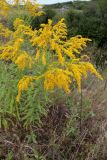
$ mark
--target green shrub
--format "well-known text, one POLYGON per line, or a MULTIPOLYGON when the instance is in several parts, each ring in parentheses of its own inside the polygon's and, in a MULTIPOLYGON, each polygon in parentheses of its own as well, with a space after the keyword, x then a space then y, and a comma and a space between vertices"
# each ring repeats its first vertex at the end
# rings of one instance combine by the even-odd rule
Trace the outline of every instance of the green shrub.
POLYGON ((33 17, 31 23, 32 28, 34 29, 36 29, 34 28, 39 29, 41 24, 45 24, 48 23, 49 18, 50 19, 54 19, 54 18, 56 15, 56 11, 53 9, 44 8, 44 14, 42 16, 38 17, 33 17))

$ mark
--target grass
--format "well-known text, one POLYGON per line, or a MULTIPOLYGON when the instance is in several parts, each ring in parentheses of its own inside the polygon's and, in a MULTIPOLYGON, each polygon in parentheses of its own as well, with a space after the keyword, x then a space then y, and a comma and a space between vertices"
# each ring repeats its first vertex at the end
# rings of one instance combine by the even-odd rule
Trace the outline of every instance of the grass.
MULTIPOLYGON (((101 82, 94 77, 92 77, 83 83, 82 90, 82 111, 81 118, 82 116, 81 125, 82 129, 80 131, 80 117, 81 101, 81 97, 75 89, 70 96, 64 96, 63 94, 63 98, 59 100, 56 95, 54 101, 54 105, 49 105, 46 116, 42 116, 41 123, 40 127, 34 124, 27 128, 24 128, 20 121, 19 122, 9 126, 8 129, 3 129, 3 126, 0 130, 0 159, 13 160, 43 160, 81 160, 96 160, 106 159, 106 152, 107 146, 106 142, 107 138, 107 134, 106 130, 107 124, 107 115, 106 111, 107 105, 107 101, 106 97, 107 93, 107 87, 105 87, 105 80, 101 82)), ((15 122, 15 119, 11 117, 11 121, 15 122)), ((60 92, 59 96, 62 96, 63 93, 60 92)))

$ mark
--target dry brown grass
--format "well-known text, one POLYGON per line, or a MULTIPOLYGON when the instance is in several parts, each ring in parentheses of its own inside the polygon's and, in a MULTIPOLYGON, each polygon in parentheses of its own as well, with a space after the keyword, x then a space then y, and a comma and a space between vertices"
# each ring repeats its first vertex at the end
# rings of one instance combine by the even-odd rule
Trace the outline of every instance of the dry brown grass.
POLYGON ((107 158, 107 86, 105 86, 106 82, 106 76, 105 79, 103 82, 97 81, 99 80, 94 80, 93 84, 90 89, 89 91, 88 89, 88 93, 89 94, 85 94, 85 96, 87 95, 88 97, 92 102, 92 108, 95 114, 95 116, 92 123, 93 127, 94 127, 98 128, 98 132, 96 133, 97 137, 97 139, 96 139, 94 148, 91 150, 90 151, 87 156, 86 160, 106 160, 107 158))

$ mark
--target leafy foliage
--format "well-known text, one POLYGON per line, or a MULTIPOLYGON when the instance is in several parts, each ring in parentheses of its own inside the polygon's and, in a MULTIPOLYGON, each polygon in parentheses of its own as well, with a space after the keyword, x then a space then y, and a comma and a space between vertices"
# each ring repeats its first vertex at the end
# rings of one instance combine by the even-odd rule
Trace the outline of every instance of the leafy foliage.
MULTIPOLYGON (((28 124, 35 123, 36 119, 40 121, 40 115, 42 112, 45 113, 44 109, 41 104, 42 103, 42 99, 39 98, 42 92, 43 102, 45 107, 44 99, 47 91, 51 90, 51 92, 57 88, 62 89, 67 93, 70 93, 70 85, 76 82, 79 92, 81 89, 81 80, 83 75, 87 79, 87 72, 94 74, 101 79, 102 79, 101 75, 99 74, 91 63, 84 60, 83 56, 80 55, 80 51, 86 46, 86 43, 91 40, 80 36, 73 37, 67 40, 67 28, 65 24, 63 19, 57 23, 58 24, 53 25, 52 20, 48 20, 48 24, 41 24, 41 28, 38 30, 32 30, 32 28, 24 22, 24 19, 16 18, 13 25, 14 27, 14 31, 10 30, 1 24, 1 36, 7 38, 8 38, 5 43, 0 46, 1 53, 0 58, 1 60, 10 61, 16 65, 14 66, 18 66, 22 76, 19 80, 17 87, 18 87, 18 94, 15 101, 19 102, 23 92, 27 91, 28 100, 22 97, 21 101, 26 104, 26 108, 25 112, 23 116, 23 120, 28 124), (37 96, 36 99, 35 107, 28 107, 31 106, 35 99, 35 96, 37 96), (27 48, 25 48, 25 44, 27 44, 27 48), (32 94, 34 92, 34 97, 32 94)), ((26 2, 24 7, 28 9, 32 8, 32 4, 26 2)), ((32 11, 30 9, 30 14, 35 15, 33 8, 32 11)), ((41 10, 40 13, 36 13, 38 17, 41 13, 41 10)), ((39 5, 35 6, 36 7, 39 5)))

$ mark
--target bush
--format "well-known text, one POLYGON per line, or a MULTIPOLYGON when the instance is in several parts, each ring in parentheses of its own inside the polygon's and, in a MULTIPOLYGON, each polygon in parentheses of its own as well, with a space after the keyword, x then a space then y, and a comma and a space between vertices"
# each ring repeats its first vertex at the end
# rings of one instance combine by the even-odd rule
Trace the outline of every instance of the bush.
POLYGON ((55 10, 49 9, 44 8, 43 11, 44 9, 44 14, 42 16, 38 17, 32 17, 31 25, 33 29, 36 29, 34 28, 39 29, 41 24, 45 24, 48 23, 48 19, 55 19, 53 18, 57 15, 56 14, 55 10))
POLYGON ((69 10, 66 14, 66 22, 68 27, 69 35, 71 36, 80 35, 91 38, 92 40, 96 42, 96 46, 100 51, 102 48, 102 52, 100 55, 99 51, 97 52, 93 55, 91 56, 95 56, 92 58, 94 59, 97 66, 102 68, 103 65, 103 67, 106 65, 104 65, 107 60, 107 58, 106 53, 105 55, 107 48, 106 46, 107 38, 106 30, 107 26, 107 22, 106 24, 107 18, 106 1, 104 0, 102 1, 93 1, 87 2, 88 4, 80 10, 79 9, 73 10, 75 9, 69 10))

